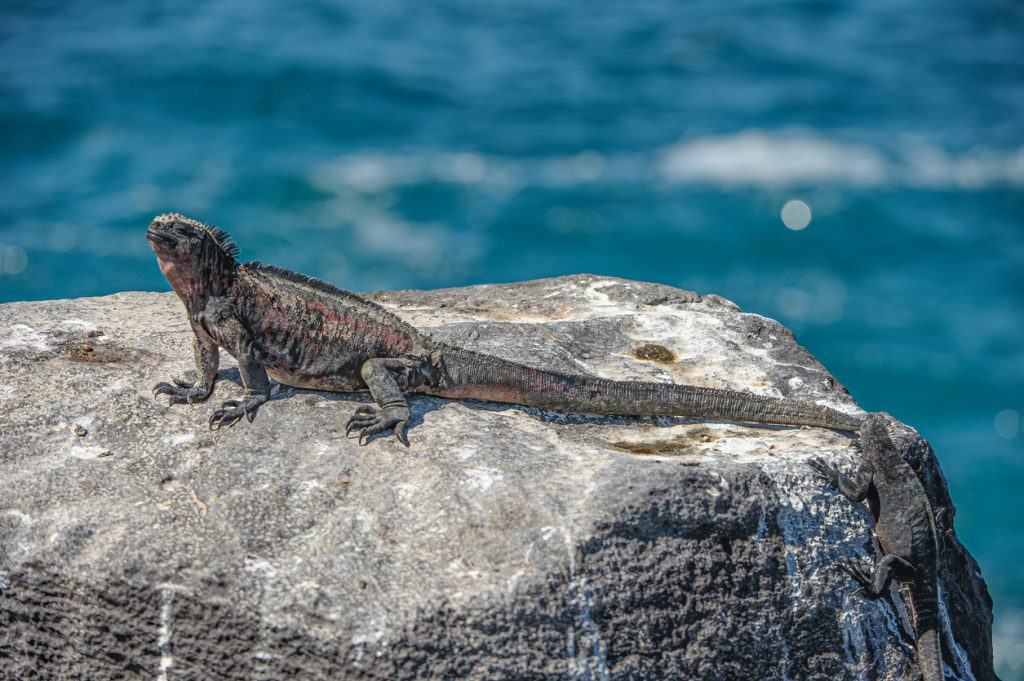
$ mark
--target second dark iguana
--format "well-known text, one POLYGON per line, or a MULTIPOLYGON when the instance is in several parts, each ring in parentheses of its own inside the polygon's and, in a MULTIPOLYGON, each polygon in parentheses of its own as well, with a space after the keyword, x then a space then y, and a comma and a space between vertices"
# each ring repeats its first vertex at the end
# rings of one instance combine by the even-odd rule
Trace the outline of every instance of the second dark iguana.
POLYGON ((884 556, 870 573, 855 565, 842 565, 843 569, 874 599, 888 593, 892 579, 909 584, 910 606, 916 632, 916 654, 923 681, 942 681, 944 676, 939 635, 937 572, 939 537, 936 531, 936 514, 916 473, 900 454, 891 437, 894 420, 885 413, 872 413, 867 416, 860 431, 860 446, 864 463, 852 476, 846 476, 820 459, 812 459, 808 464, 853 502, 866 501, 875 520, 875 532, 884 556))
POLYGON ((172 403, 198 403, 212 393, 222 347, 237 360, 244 388, 243 400, 228 400, 209 418, 212 429, 253 416, 259 406, 270 398, 270 377, 290 386, 340 392, 368 390, 376 404, 359 407, 348 423, 347 431, 358 431, 360 442, 390 429, 405 444, 410 412, 405 395, 415 393, 451 398, 472 398, 562 411, 620 415, 671 415, 772 424, 803 425, 853 431, 860 427, 862 418, 810 402, 767 397, 731 390, 673 384, 617 381, 534 368, 433 340, 378 304, 305 275, 257 262, 238 264, 236 246, 226 232, 175 213, 156 217, 147 231, 147 239, 158 260, 158 266, 184 304, 193 333, 197 382, 158 383, 153 393, 168 395, 172 403))

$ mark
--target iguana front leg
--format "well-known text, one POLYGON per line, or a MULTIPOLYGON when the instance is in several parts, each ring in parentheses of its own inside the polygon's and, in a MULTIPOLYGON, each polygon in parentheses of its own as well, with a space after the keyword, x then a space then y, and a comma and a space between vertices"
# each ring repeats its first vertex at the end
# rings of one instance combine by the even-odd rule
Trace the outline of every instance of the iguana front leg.
POLYGON ((219 364, 219 347, 215 341, 205 334, 196 333, 193 339, 193 345, 197 382, 191 383, 177 379, 173 379, 174 385, 164 382, 158 383, 153 389, 154 397, 164 394, 168 395, 171 404, 195 404, 203 402, 208 398, 213 389, 219 364))
POLYGON ((838 489, 842 494, 852 501, 857 502, 863 501, 867 497, 872 479, 872 471, 867 467, 863 467, 851 476, 846 476, 820 458, 813 458, 806 463, 817 472, 819 476, 825 479, 838 489))
POLYGON ((216 430, 225 425, 232 426, 244 416, 252 423, 259 406, 269 399, 271 386, 266 370, 257 358, 252 340, 245 334, 242 339, 238 354, 238 366, 244 388, 242 401, 233 399, 222 402, 222 408, 210 415, 209 426, 211 430, 216 430))
POLYGON ((419 364, 411 359, 369 359, 361 366, 361 376, 378 406, 366 405, 359 407, 346 425, 346 435, 355 430, 359 430, 359 442, 362 446, 375 434, 392 429, 395 437, 408 448, 409 444, 405 430, 411 415, 408 405, 403 393, 403 388, 409 389, 418 385, 419 364))

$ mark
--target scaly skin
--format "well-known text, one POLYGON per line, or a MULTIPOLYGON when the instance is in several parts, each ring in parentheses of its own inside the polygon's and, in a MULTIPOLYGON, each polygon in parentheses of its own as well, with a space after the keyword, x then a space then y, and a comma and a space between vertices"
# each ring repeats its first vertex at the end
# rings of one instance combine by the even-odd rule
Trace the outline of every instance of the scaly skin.
POLYGON ((769 424, 804 425, 851 431, 860 427, 861 418, 808 402, 771 398, 730 390, 639 382, 624 382, 536 369, 477 352, 438 343, 377 304, 304 275, 256 262, 237 264, 237 248, 226 233, 175 213, 156 217, 146 235, 164 275, 185 305, 195 338, 196 385, 178 381, 156 385, 153 393, 168 395, 172 403, 199 403, 211 394, 218 366, 218 346, 237 358, 244 387, 243 399, 227 401, 210 418, 211 429, 233 424, 245 416, 251 421, 260 405, 270 397, 270 377, 290 386, 331 391, 369 391, 377 406, 361 406, 347 424, 347 432, 358 431, 360 443, 388 429, 407 446, 406 429, 410 416, 405 394, 416 393, 453 398, 474 398, 564 411, 625 415, 674 415, 769 424))
POLYGON ((868 414, 860 431, 861 448, 864 458, 864 465, 851 476, 845 476, 819 458, 811 460, 809 465, 852 501, 867 501, 876 522, 875 531, 884 556, 871 573, 856 565, 840 565, 873 599, 888 593, 892 578, 910 584, 910 609, 914 616, 917 639, 916 649, 919 668, 925 681, 941 681, 944 676, 938 627, 937 565, 939 536, 936 531, 936 519, 925 491, 914 471, 896 449, 891 437, 892 417, 886 414, 868 414))

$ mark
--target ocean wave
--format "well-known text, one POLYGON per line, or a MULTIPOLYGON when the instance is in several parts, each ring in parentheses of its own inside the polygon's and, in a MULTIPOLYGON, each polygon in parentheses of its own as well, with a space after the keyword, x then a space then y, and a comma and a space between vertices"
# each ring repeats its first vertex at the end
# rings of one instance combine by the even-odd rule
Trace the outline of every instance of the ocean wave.
POLYGON ((812 133, 787 131, 774 133, 756 130, 750 130, 728 135, 702 137, 680 142, 665 149, 662 153, 658 167, 660 175, 669 182, 685 184, 707 184, 721 186, 740 186, 745 185, 771 187, 780 186, 826 184, 881 185, 888 181, 890 169, 883 154, 871 146, 835 141, 812 133))
POLYGON ((710 136, 682 141, 663 150, 658 167, 662 179, 676 184, 702 184, 725 187, 781 187, 827 185, 844 185, 870 187, 887 186, 951 190, 974 190, 1005 186, 1024 187, 1024 147, 1006 152, 978 148, 959 154, 950 153, 931 143, 912 139, 899 143, 894 149, 886 150, 867 144, 833 139, 812 131, 796 130, 773 131, 747 130, 730 135, 710 136))
POLYGON ((618 152, 610 154, 588 149, 572 155, 523 159, 471 152, 356 152, 322 164, 313 171, 311 181, 317 188, 333 192, 379 193, 402 187, 429 184, 461 185, 487 191, 511 192, 527 186, 555 189, 591 184, 638 185, 697 185, 726 189, 749 188, 776 189, 813 186, 886 187, 965 191, 1024 186, 1024 146, 1014 150, 975 149, 954 153, 922 140, 906 139, 889 148, 837 139, 810 130, 752 130, 730 134, 694 137, 645 153, 618 152))
POLYGON ((374 152, 349 154, 315 168, 311 179, 314 186, 328 191, 349 190, 374 193, 404 186, 428 184, 448 184, 474 186, 484 189, 499 189, 512 190, 525 186, 563 187, 606 179, 606 157, 589 149, 571 157, 531 159, 491 156, 473 152, 414 152, 396 153, 374 152))

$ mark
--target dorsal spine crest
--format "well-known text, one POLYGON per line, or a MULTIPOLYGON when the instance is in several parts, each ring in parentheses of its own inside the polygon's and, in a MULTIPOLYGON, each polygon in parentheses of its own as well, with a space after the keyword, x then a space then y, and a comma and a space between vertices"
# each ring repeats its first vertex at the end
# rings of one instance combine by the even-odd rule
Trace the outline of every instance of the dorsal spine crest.
POLYGON ((376 302, 317 278, 274 265, 264 264, 256 259, 243 265, 246 270, 267 274, 301 285, 316 291, 371 308, 385 317, 391 322, 400 326, 412 334, 418 336, 423 334, 393 312, 376 302))

